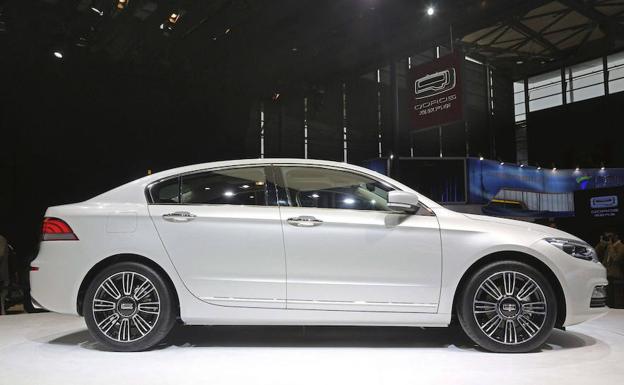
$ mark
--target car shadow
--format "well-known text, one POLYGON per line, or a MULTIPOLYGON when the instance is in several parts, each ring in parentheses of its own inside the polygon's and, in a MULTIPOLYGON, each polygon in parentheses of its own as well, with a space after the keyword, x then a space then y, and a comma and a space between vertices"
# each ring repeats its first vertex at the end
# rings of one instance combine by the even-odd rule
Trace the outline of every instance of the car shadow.
MULTIPOLYGON (((485 352, 468 338, 459 327, 441 328, 393 327, 330 326, 176 326, 164 341, 151 350, 159 350, 174 346, 183 348, 220 347, 249 347, 253 348, 264 347, 312 348, 447 348, 452 347, 464 351, 485 352)), ((597 340, 584 334, 568 331, 554 330, 546 343, 535 352, 554 350, 579 348, 594 345, 597 340)), ((73 345, 88 349, 107 351, 106 347, 95 340, 86 329, 52 339, 48 343, 58 345, 73 345)))

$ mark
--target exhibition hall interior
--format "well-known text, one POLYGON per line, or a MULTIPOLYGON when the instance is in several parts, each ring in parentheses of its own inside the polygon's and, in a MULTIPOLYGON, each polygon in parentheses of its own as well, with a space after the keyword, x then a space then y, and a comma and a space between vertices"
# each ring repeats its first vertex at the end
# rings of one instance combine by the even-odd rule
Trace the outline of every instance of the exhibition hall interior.
POLYGON ((137 384, 262 384, 375 383, 471 384, 498 380, 507 384, 621 384, 624 380, 624 49, 624 0, 0 0, 0 384, 108 384, 119 381, 137 384))

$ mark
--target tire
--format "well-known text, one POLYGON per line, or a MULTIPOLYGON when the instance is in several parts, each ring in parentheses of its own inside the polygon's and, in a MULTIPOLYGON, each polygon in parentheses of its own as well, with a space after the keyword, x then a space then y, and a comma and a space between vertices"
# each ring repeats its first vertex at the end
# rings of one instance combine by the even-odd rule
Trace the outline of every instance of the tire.
POLYGON ((469 277, 458 297, 457 315, 463 329, 470 339, 483 348, 491 352, 510 353, 520 353, 534 351, 543 345, 553 330, 557 316, 557 306, 556 299, 552 286, 541 272, 528 264, 516 261, 499 261, 484 266, 469 277))
POLYGON ((83 312, 88 329, 96 340, 112 350, 119 351, 142 351, 152 348, 166 337, 176 322, 176 301, 171 291, 163 278, 155 270, 142 264, 134 262, 122 262, 110 266, 98 273, 90 284, 86 292, 83 304, 83 312))

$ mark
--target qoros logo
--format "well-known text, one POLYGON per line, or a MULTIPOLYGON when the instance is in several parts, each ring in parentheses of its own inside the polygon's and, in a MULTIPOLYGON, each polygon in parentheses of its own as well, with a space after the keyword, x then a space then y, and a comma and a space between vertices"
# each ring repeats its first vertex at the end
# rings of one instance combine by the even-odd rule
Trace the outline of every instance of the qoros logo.
POLYGON ((618 198, 615 194, 610 196, 604 196, 592 197, 590 201, 590 205, 592 209, 598 209, 613 208, 618 206, 618 198))
POLYGON ((423 102, 424 103, 416 103, 414 106, 414 110, 419 111, 419 110, 426 111, 428 113, 450 108, 450 103, 458 98, 456 94, 451 95, 445 96, 435 99, 423 102))
POLYGON ((415 95, 416 99, 430 98, 434 96, 454 89, 456 85, 456 79, 455 68, 449 68, 447 69, 423 76, 415 80, 415 95))

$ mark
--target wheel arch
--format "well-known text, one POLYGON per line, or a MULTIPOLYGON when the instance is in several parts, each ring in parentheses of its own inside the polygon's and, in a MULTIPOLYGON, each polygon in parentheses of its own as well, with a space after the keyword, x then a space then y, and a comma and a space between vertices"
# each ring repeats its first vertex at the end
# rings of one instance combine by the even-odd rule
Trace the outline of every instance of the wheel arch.
POLYGON ((151 259, 141 255, 129 253, 111 255, 95 264, 84 277, 79 288, 76 300, 76 305, 77 313, 82 316, 83 314, 83 307, 84 297, 88 287, 91 282, 99 272, 108 267, 117 263, 124 262, 134 262, 143 264, 155 270, 165 281, 172 293, 175 301, 175 306, 176 316, 179 317, 180 313, 180 302, 178 293, 175 286, 168 273, 159 265, 151 259))
POLYGON ((452 314, 456 315, 457 303, 459 294, 472 274, 482 267, 493 262, 511 260, 525 263, 535 268, 543 274, 552 284, 557 303, 557 318, 555 324, 556 327, 562 327, 565 321, 567 312, 565 295, 563 289, 559 280, 553 271, 543 262, 536 257, 532 255, 518 251, 499 251, 484 256, 476 261, 465 271, 456 288, 453 299, 452 314))

